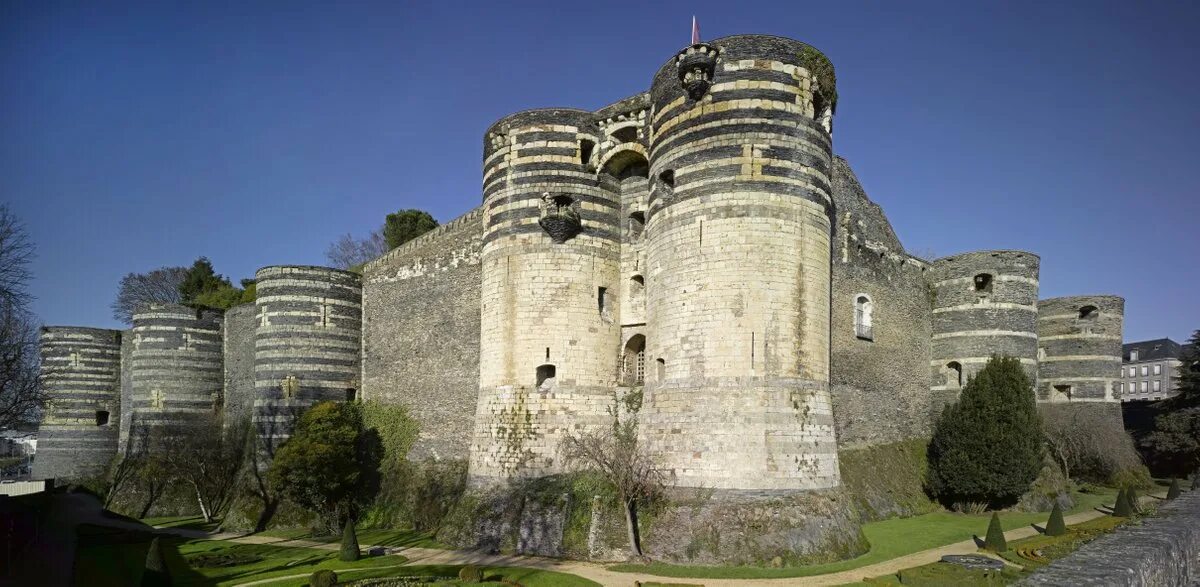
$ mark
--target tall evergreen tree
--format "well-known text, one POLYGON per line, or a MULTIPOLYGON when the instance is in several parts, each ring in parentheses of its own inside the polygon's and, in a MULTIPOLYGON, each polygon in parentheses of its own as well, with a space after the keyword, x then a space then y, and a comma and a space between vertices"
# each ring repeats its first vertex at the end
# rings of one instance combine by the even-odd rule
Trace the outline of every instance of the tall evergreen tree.
POLYGON ((929 487, 932 493, 945 503, 983 502, 995 507, 1010 505, 1028 490, 1043 466, 1043 447, 1041 429, 1032 386, 1019 361, 1010 357, 993 357, 979 373, 968 381, 958 403, 947 406, 937 423, 928 453, 930 458, 929 487))
POLYGON ((223 276, 216 274, 211 261, 205 257, 199 257, 188 270, 179 286, 179 291, 183 303, 191 303, 201 296, 226 288, 232 287, 230 281, 223 276))
POLYGON ((1154 431, 1146 438, 1145 443, 1154 453, 1162 456, 1178 472, 1184 474, 1190 471, 1200 474, 1200 330, 1196 330, 1191 337, 1189 350, 1181 359, 1181 364, 1175 376, 1178 394, 1160 403, 1165 412, 1156 418, 1154 431))
POLYGON ((383 231, 388 250, 395 248, 437 227, 439 223, 427 212, 415 209, 406 209, 387 215, 383 231))

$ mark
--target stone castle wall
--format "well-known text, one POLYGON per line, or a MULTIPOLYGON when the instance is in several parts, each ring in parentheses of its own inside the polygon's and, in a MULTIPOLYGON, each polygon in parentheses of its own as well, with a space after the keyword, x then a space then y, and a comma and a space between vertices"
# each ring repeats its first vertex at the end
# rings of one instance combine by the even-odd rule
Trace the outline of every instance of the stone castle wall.
POLYGON ((255 304, 243 304, 225 311, 223 328, 224 382, 224 418, 227 425, 238 425, 252 418, 255 395, 255 377, 254 370, 255 348, 255 332, 258 321, 255 304))
POLYGON ((834 158, 833 191, 836 214, 832 268, 831 331, 831 395, 839 445, 843 447, 874 445, 927 436, 941 404, 932 405, 927 378, 930 361, 931 293, 928 276, 929 264, 906 253, 880 208, 868 198, 847 162, 839 157, 834 158), (871 331, 862 333, 856 327, 856 310, 859 298, 865 297, 871 305, 871 331))
POLYGON ((326 400, 343 401, 356 398, 359 386, 362 326, 361 280, 358 274, 324 267, 302 266, 269 266, 256 271, 256 326, 254 336, 254 422, 259 435, 271 447, 289 436, 296 416, 312 404, 326 400))
POLYGON ((1039 402, 1120 402, 1118 385, 1121 379, 1124 299, 1116 296, 1074 296, 1039 300, 1038 332, 1039 363, 1037 397, 1039 402))
POLYGON ((186 306, 165 304, 156 305, 134 314, 132 334, 134 338, 130 364, 132 388, 133 426, 166 427, 187 426, 195 423, 199 417, 212 414, 219 408, 223 385, 222 320, 220 311, 198 310, 186 306))
POLYGON ((42 421, 33 477, 41 479, 91 476, 102 473, 117 451, 121 413, 120 388, 120 361, 122 337, 120 331, 89 328, 52 326, 41 329, 41 366, 45 390, 51 399, 42 421))
POLYGON ((707 46, 718 51, 711 87, 698 99, 686 93, 676 64, 696 56, 697 46, 668 62, 656 73, 651 90, 652 101, 650 175, 653 180, 646 225, 647 358, 654 361, 640 418, 640 432, 649 450, 682 486, 771 492, 836 487, 839 483, 834 425, 829 392, 829 323, 832 143, 812 95, 813 75, 801 63, 805 44, 775 37, 739 36, 718 39, 707 46))
POLYGON ((982 369, 992 355, 1001 354, 1019 359, 1032 383, 1037 377, 1037 307, 1040 259, 1036 254, 1022 251, 979 251, 934 260, 932 274, 934 302, 932 326, 932 357, 930 367, 930 387, 933 392, 955 397, 971 376, 982 369))
POLYGON ((410 454, 411 458, 467 458, 470 441, 479 389, 481 254, 483 234, 483 208, 478 208, 394 250, 363 268, 363 400, 405 405, 420 424, 419 436, 410 454))

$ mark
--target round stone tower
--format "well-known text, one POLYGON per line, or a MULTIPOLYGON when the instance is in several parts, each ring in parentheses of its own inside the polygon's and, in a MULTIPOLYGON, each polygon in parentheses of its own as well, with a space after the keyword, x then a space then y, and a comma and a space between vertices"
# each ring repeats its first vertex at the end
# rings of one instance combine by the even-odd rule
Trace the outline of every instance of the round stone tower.
POLYGON ((256 298, 257 322, 254 339, 254 419, 258 433, 272 445, 290 434, 293 419, 305 408, 320 401, 351 401, 358 398, 362 326, 362 290, 360 276, 351 272, 323 267, 303 266, 269 266, 256 271, 256 298))
POLYGON ((832 67, 822 54, 802 42, 776 37, 750 35, 729 37, 687 47, 658 70, 651 89, 650 191, 646 235, 647 382, 639 426, 646 446, 681 486, 773 493, 836 487, 840 482, 829 390, 830 291, 832 67))
POLYGON ((1095 295, 1052 298, 1038 301, 1038 375, 1037 398, 1039 402, 1052 403, 1079 402, 1120 402, 1120 392, 1118 385, 1121 378, 1124 299, 1117 296, 1095 295))
POLYGON ((969 377, 981 369, 992 355, 1006 355, 1019 359, 1032 383, 1037 377, 1037 339, 1039 274, 1040 258, 1030 252, 1001 250, 973 252, 938 259, 933 264, 933 315, 931 360, 931 388, 940 403, 955 400, 969 377))
POLYGON ((482 256, 480 391, 470 457, 471 482, 477 486, 512 477, 537 476, 558 472, 557 453, 562 433, 604 423, 616 380, 620 338, 620 196, 601 186, 593 162, 600 137, 593 114, 571 109, 546 109, 516 113, 497 122, 486 132, 483 169, 484 229, 482 256))
POLYGON ((52 326, 41 329, 41 372, 46 391, 50 399, 39 432, 39 440, 33 475, 37 479, 85 477, 102 473, 117 450, 120 415, 120 355, 121 335, 120 331, 78 327, 52 326))
POLYGON ((194 424, 200 417, 216 413, 222 405, 223 369, 222 313, 216 310, 200 310, 182 305, 165 304, 152 306, 133 315, 133 348, 130 367, 132 384, 133 426, 178 427, 194 424))

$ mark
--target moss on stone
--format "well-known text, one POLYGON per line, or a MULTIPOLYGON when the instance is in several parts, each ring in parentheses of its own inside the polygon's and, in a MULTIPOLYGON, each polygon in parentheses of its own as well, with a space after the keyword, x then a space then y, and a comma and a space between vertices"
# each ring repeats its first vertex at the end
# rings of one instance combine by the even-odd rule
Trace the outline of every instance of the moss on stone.
POLYGON ((801 63, 816 79, 819 85, 819 94, 835 112, 838 98, 836 87, 836 76, 833 64, 822 52, 810 46, 806 46, 800 51, 799 58, 801 63))
POLYGON ((910 516, 934 511, 937 507, 929 498, 924 489, 925 475, 927 467, 926 453, 927 439, 912 439, 904 441, 863 448, 842 450, 839 454, 839 463, 843 484, 854 501, 855 509, 867 520, 877 520, 895 516, 910 516))

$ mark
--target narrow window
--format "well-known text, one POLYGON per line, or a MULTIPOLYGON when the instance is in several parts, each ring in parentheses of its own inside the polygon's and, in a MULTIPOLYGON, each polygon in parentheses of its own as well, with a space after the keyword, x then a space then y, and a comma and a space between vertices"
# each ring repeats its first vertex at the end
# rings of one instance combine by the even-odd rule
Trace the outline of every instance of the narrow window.
POLYGON ((357 390, 354 388, 347 388, 345 391, 345 402, 352 402, 356 401, 357 397, 357 390))
POLYGON ((629 239, 636 240, 640 238, 644 231, 645 219, 645 213, 642 211, 631 212, 628 218, 629 239))
POLYGON ((580 163, 586 166, 590 162, 595 146, 595 142, 587 139, 581 139, 579 151, 580 155, 580 163))
POLYGON ((548 388, 553 385, 556 374, 556 367, 551 364, 545 364, 537 367, 536 374, 537 387, 540 389, 548 388))
POLYGON ((1054 399, 1062 400, 1063 399, 1070 400, 1072 397, 1072 385, 1054 385, 1055 395, 1054 399))
POLYGON ((869 341, 873 341, 873 304, 868 295, 858 295, 855 301, 855 334, 857 338, 869 341))
POLYGON ((1080 319, 1087 320, 1093 320, 1097 318, 1099 314, 1098 310, 1095 306, 1089 305, 1083 307, 1079 309, 1078 315, 1080 319))
POLYGON ((665 360, 662 358, 658 358, 656 361, 656 378, 660 383, 665 380, 665 360))
POLYGON ((982 293, 992 293, 993 278, 992 274, 982 273, 974 276, 974 291, 982 293))
POLYGON ((1130 361, 1137 361, 1138 359, 1139 354, 1137 349, 1134 349, 1130 351, 1130 361))
POLYGON ((675 188, 675 174, 674 170, 665 170, 660 173, 658 177, 662 184, 669 188, 675 188))
POLYGON ((945 372, 946 376, 946 385, 949 387, 958 388, 962 388, 962 367, 960 363, 955 361, 947 363, 945 372))
POLYGON ((604 287, 598 287, 597 300, 599 314, 602 320, 607 321, 612 321, 612 311, 609 296, 608 288, 604 287))
POLYGON ((109 411, 101 410, 95 412, 95 424, 98 426, 104 426, 109 424, 109 418, 110 414, 109 411))
POLYGON ((631 299, 635 300, 639 299, 644 295, 645 285, 643 276, 639 275, 635 275, 630 279, 629 290, 631 299))

